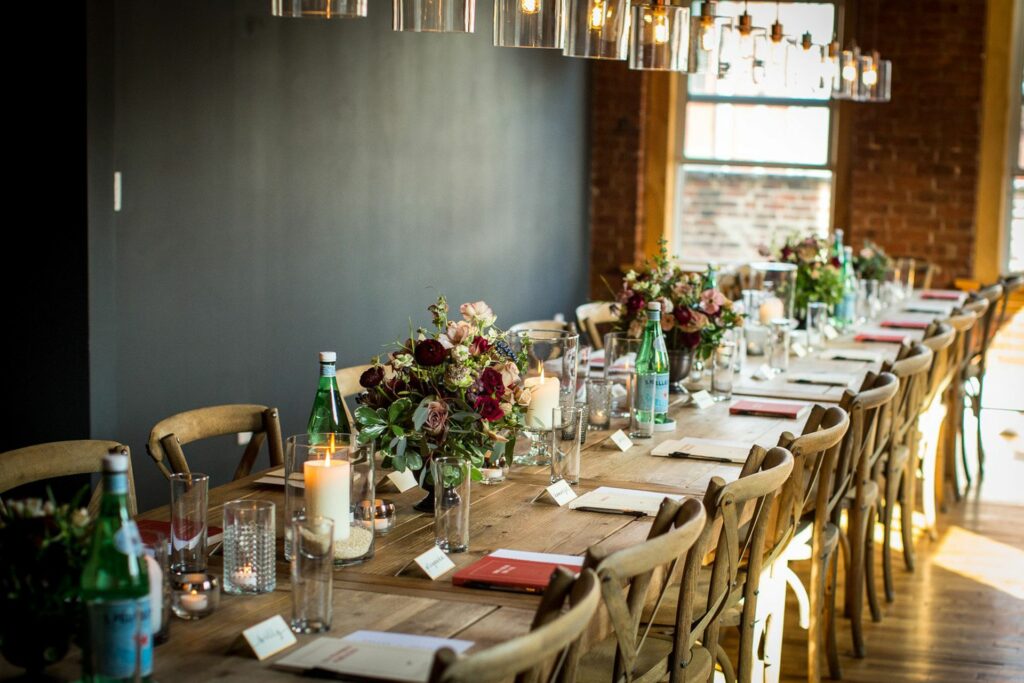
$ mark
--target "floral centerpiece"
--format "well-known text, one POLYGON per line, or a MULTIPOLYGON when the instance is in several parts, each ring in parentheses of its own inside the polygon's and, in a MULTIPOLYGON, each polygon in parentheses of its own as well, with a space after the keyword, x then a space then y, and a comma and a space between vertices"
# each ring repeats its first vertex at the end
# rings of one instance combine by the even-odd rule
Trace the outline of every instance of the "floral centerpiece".
POLYGON ((83 492, 71 504, 57 505, 52 498, 46 501, 36 498, 10 501, 0 507, 0 639, 3 655, 10 663, 36 673, 64 657, 80 622, 79 585, 90 542, 90 519, 86 510, 77 506, 83 492))
POLYGON ((804 238, 792 237, 783 244, 776 256, 778 261, 797 265, 796 287, 794 303, 796 316, 802 318, 806 315, 807 303, 812 302, 821 302, 833 307, 841 301, 843 293, 843 284, 838 259, 830 256, 828 240, 814 236, 804 238))
POLYGON ((617 328, 632 337, 640 337, 647 322, 646 304, 651 301, 661 302, 661 324, 669 351, 691 351, 699 358, 706 359, 719 344, 726 332, 742 324, 742 317, 728 298, 717 289, 704 286, 704 278, 698 274, 686 272, 674 261, 669 259, 665 242, 662 240, 659 254, 625 275, 622 286, 616 297, 616 310, 619 317, 617 328))
POLYGON ((859 278, 866 280, 884 281, 891 268, 891 260, 881 247, 867 239, 862 248, 854 255, 854 269, 859 278))
POLYGON ((523 415, 532 395, 519 380, 527 358, 514 355, 495 324, 496 315, 484 301, 463 304, 460 308, 461 320, 448 320, 448 303, 442 295, 430 308, 434 330, 419 329, 384 358, 377 357, 359 380, 364 389, 355 415, 360 428, 359 443, 373 442, 394 469, 420 471, 420 482, 425 484, 429 462, 434 455, 460 456, 472 464, 473 479, 481 478, 479 467, 499 465, 506 458, 505 447, 523 422, 523 415))

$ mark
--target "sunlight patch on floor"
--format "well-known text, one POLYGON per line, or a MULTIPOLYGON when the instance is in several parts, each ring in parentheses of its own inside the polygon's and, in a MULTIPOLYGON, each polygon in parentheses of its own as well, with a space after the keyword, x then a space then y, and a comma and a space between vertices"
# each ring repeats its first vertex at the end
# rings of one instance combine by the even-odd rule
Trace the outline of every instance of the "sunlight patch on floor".
POLYGON ((1024 600, 1024 550, 1019 549, 990 539, 957 526, 950 526, 943 536, 939 545, 931 558, 932 564, 982 584, 999 590, 1019 600, 1024 600))

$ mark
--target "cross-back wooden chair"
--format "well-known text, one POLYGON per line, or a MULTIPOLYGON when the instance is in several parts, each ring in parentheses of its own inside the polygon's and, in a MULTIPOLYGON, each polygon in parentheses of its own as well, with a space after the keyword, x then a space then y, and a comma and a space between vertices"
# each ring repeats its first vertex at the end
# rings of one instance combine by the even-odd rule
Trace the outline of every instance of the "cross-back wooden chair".
POLYGON ((517 323, 509 327, 507 332, 515 332, 521 330, 532 330, 536 329, 543 330, 561 332, 565 332, 570 330, 570 323, 551 319, 552 320, 536 320, 517 323))
MULTIPOLYGON (((599 545, 589 549, 585 566, 594 567, 599 578, 604 603, 615 634, 594 646, 580 660, 579 676, 582 681, 611 681, 620 683, 659 681, 668 676, 677 681, 679 672, 674 676, 669 676, 670 658, 674 647, 683 645, 674 640, 650 637, 653 624, 640 625, 645 608, 653 603, 655 611, 662 604, 675 577, 684 565, 688 553, 700 537, 706 518, 704 507, 698 500, 691 498, 680 502, 666 498, 661 504, 645 542, 613 552, 599 545)), ((707 656, 705 664, 708 675, 712 667, 711 658, 707 656)))
POLYGON ((956 501, 961 500, 960 476, 958 471, 957 446, 963 419, 963 396, 962 385, 959 380, 967 353, 967 344, 978 319, 978 314, 965 306, 953 311, 946 323, 954 330, 955 336, 952 344, 947 351, 945 388, 941 397, 944 407, 944 419, 941 426, 940 442, 937 454, 936 476, 940 478, 937 494, 937 501, 940 506, 944 505, 947 493, 951 491, 956 501))
MULTIPOLYGON (((874 589, 873 531, 876 507, 879 499, 880 483, 872 478, 872 472, 888 446, 886 408, 895 397, 899 386, 899 379, 891 373, 868 373, 858 391, 845 391, 839 405, 848 413, 850 425, 843 442, 833 488, 833 496, 842 496, 834 510, 832 522, 840 531, 840 542, 846 549, 845 596, 845 613, 850 617, 854 655, 859 658, 865 655, 863 635, 863 598, 866 586, 870 602, 877 607, 877 596, 874 589), (840 525, 841 510, 845 508, 848 512, 847 530, 844 536, 840 525)), ((830 595, 830 613, 834 613, 835 590, 830 595)))
POLYGON ((579 330, 586 333, 590 340, 591 346, 596 350, 603 349, 604 334, 612 330, 614 324, 619 318, 613 302, 591 302, 577 306, 576 315, 579 330))
POLYGON ((496 683, 514 678, 517 683, 571 683, 575 680, 580 641, 600 603, 600 585, 596 574, 590 569, 584 569, 576 579, 566 570, 560 568, 555 571, 536 611, 530 632, 477 653, 461 657, 446 647, 436 654, 429 679, 429 683, 496 683))
MULTIPOLYGON (((74 440, 39 444, 0 453, 0 494, 25 484, 63 476, 101 473, 103 468, 103 457, 110 453, 130 455, 129 447, 114 441, 96 440, 74 440)), ((134 516, 137 511, 135 489, 131 461, 129 456, 127 501, 130 515, 134 516)), ((88 507, 91 517, 98 513, 102 490, 102 480, 92 494, 88 507)))
MULTIPOLYGON (((811 566, 806 619, 808 626, 808 681, 815 683, 821 679, 821 653, 824 646, 832 678, 840 678, 840 673, 834 621, 826 612, 826 593, 830 584, 830 565, 832 569, 831 586, 835 584, 835 552, 839 542, 839 530, 832 520, 841 497, 833 495, 833 482, 839 460, 840 446, 849 427, 849 418, 844 410, 838 406, 826 407, 814 405, 800 437, 787 432, 780 436, 779 446, 789 449, 795 459, 794 471, 780 495, 779 512, 783 523, 795 529, 793 537, 782 551, 782 560, 810 560, 811 566)), ((794 585, 797 595, 801 596, 801 589, 794 585)))
MULTIPOLYGON (((962 346, 955 384, 952 411, 955 427, 954 440, 957 441, 964 481, 964 490, 970 488, 972 481, 966 445, 965 412, 969 408, 976 417, 980 414, 980 400, 976 406, 973 398, 967 390, 972 366, 983 342, 982 338, 985 315, 990 305, 987 299, 973 294, 961 309, 964 314, 973 314, 975 318, 974 323, 963 334, 959 342, 962 346)), ((959 501, 962 495, 958 482, 954 491, 959 501)))
POLYGON ((233 475, 233 481, 249 475, 264 441, 268 443, 271 467, 281 466, 285 463, 278 409, 260 405, 246 404, 231 404, 196 409, 177 414, 161 420, 152 428, 147 445, 147 450, 163 474, 169 478, 172 473, 187 473, 191 471, 181 446, 211 437, 248 432, 252 432, 252 436, 233 475))
POLYGON ((996 325, 996 331, 1001 328, 1007 321, 1009 313, 1009 303, 1012 296, 1024 286, 1024 272, 1017 271, 1001 275, 1000 282, 1003 288, 1003 293, 1000 302, 1000 308, 998 318, 996 325))
MULTIPOLYGON (((891 554, 891 536, 895 503, 900 504, 904 560, 908 570, 914 571, 913 521, 915 469, 911 469, 911 454, 916 452, 918 432, 917 421, 927 384, 928 374, 934 354, 928 347, 919 342, 901 349, 898 360, 883 363, 882 371, 894 374, 901 382, 893 400, 887 453, 876 464, 872 477, 885 483, 881 502, 883 529, 883 578, 886 600, 891 603, 895 598, 891 554)), ((880 621, 881 613, 873 609, 873 620, 880 621)))
POLYGON ((360 383, 360 378, 364 372, 372 367, 370 364, 341 368, 336 371, 336 377, 343 408, 349 423, 354 433, 358 430, 353 413, 346 399, 360 393, 365 390, 360 383))
POLYGON ((981 405, 987 362, 987 353, 998 326, 998 308, 1004 290, 1002 285, 997 283, 981 289, 972 297, 971 301, 984 299, 988 305, 971 335, 972 343, 969 361, 965 364, 964 373, 961 379, 964 386, 964 391, 970 402, 971 408, 976 420, 976 439, 978 479, 983 478, 985 455, 982 438, 981 405))
POLYGON ((932 323, 921 342, 934 353, 918 418, 919 435, 917 452, 911 454, 911 459, 917 458, 914 469, 922 484, 922 505, 925 521, 925 529, 932 539, 936 538, 937 507, 939 500, 939 490, 942 481, 939 455, 942 427, 946 417, 944 395, 951 381, 950 370, 955 366, 954 347, 957 330, 947 321, 932 323))

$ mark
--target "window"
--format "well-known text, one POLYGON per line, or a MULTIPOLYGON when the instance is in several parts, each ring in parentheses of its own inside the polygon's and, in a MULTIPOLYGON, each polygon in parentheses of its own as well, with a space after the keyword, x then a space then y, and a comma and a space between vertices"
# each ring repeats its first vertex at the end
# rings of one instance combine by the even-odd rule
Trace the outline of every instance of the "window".
MULTIPOLYGON (((676 251, 688 261, 740 262, 757 259, 759 247, 769 247, 794 232, 827 234, 830 226, 832 195, 832 133, 835 118, 830 101, 830 84, 805 74, 820 72, 801 68, 802 50, 795 46, 789 50, 789 66, 783 70, 767 68, 759 83, 748 73, 721 80, 714 75, 689 75, 684 99, 674 235, 676 251), (785 70, 791 74, 788 80, 780 76, 785 70), (802 84, 791 76, 800 72, 802 84)), ((837 22, 835 5, 829 2, 791 2, 778 5, 779 19, 789 35, 810 31, 816 44, 826 44, 832 39, 837 22)), ((768 27, 776 20, 776 4, 752 3, 748 7, 755 26, 768 27)), ((743 2, 719 1, 717 15, 736 16, 743 12, 743 2)))
POLYGON ((1016 109, 1019 116, 1017 123, 1019 130, 1015 167, 1012 174, 1010 202, 1010 226, 1008 270, 1015 271, 1024 270, 1024 66, 1022 66, 1021 85, 1020 97, 1022 101, 1016 109))

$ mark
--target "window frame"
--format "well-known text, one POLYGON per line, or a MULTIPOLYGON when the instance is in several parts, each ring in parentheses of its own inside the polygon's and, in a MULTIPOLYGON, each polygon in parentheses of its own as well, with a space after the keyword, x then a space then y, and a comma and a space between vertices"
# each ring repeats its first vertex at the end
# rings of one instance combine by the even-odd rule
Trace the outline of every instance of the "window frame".
POLYGON ((1004 215, 1003 226, 1004 234, 1001 267, 1004 271, 1009 270, 1012 253, 1014 184, 1016 178, 1024 177, 1024 163, 1022 163, 1021 134, 1024 130, 1024 119, 1021 109, 1024 103, 1024 49, 1021 38, 1024 38, 1024 3, 1016 2, 1015 20, 1011 35, 1015 47, 1011 56, 1011 75, 1009 128, 1006 170, 1004 181, 1005 199, 1003 203, 1004 215))

